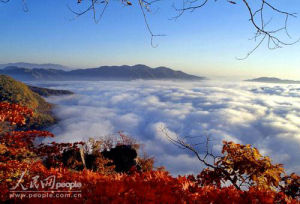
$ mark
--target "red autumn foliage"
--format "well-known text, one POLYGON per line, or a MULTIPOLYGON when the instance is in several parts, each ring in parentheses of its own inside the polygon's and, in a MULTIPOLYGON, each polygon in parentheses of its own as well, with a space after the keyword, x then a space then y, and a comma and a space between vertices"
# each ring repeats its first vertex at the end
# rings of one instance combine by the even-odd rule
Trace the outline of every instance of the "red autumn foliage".
MULTIPOLYGON (((139 171, 133 168, 129 173, 118 173, 111 171, 111 167, 107 167, 104 160, 99 160, 101 171, 88 169, 76 170, 79 159, 65 164, 63 158, 64 152, 73 151, 78 152, 85 143, 58 143, 35 145, 34 140, 39 137, 53 137, 52 133, 45 131, 14 131, 0 135, 0 183, 1 201, 14 202, 31 203, 64 203, 68 202, 77 203, 271 203, 299 203, 299 176, 295 174, 288 176, 281 177, 283 170, 280 165, 271 165, 269 159, 260 155, 258 150, 247 145, 241 145, 228 142, 224 142, 223 151, 224 155, 216 164, 216 169, 205 169, 196 177, 192 175, 173 177, 165 170, 151 170, 153 163, 145 158, 147 165, 146 171, 139 171), (52 185, 46 185, 42 182, 50 178, 56 178, 54 184, 60 182, 70 183, 75 182, 83 184, 78 189, 82 196, 75 198, 25 198, 13 197, 13 190, 31 189, 35 191, 67 191, 64 193, 71 196, 75 193, 68 187, 56 188, 52 185), (242 179, 244 174, 256 175, 250 180, 248 189, 240 190, 233 186, 222 186, 221 181, 228 180, 228 174, 233 178, 242 179), (44 166, 46 160, 48 165, 44 166)), ((21 108, 18 106, 9 106, 10 111, 0 110, 8 116, 2 116, 2 121, 8 121, 14 124, 24 121, 30 112, 16 113, 21 108), (16 120, 13 116, 8 114, 16 115, 21 118, 16 120)), ((120 139, 127 144, 134 144, 122 134, 120 139)), ((98 143, 94 141, 94 152, 97 148, 101 149, 102 142, 98 143)), ((110 143, 104 144, 112 148, 110 143)), ((86 163, 83 158, 82 163, 86 163)))
MULTIPOLYGON (((193 181, 186 177, 181 177, 175 178, 171 176, 166 172, 162 171, 152 171, 141 173, 135 173, 130 175, 126 174, 117 174, 108 176, 86 170, 79 172, 73 172, 64 168, 48 169, 44 167, 42 163, 36 162, 31 165, 24 162, 20 163, 11 161, 4 166, 0 165, 1 171, 5 168, 11 171, 6 171, 12 173, 16 167, 20 170, 27 170, 28 174, 23 177, 24 188, 31 181, 33 176, 40 176, 40 179, 44 179, 50 176, 56 176, 57 182, 61 181, 66 182, 79 182, 84 185, 80 188, 82 194, 82 198, 73 198, 71 202, 83 203, 139 203, 271 203, 297 203, 297 201, 290 198, 283 193, 279 193, 269 190, 259 190, 255 188, 251 188, 245 192, 232 187, 225 187, 221 188, 214 186, 208 186, 200 187, 193 181)), ((2 193, 2 200, 9 199, 9 189, 14 187, 16 182, 11 181, 1 182, 0 188, 2 193)), ((53 203, 53 199, 47 198, 39 199, 41 198, 23 198, 22 203, 36 203, 40 202, 47 203, 53 203)), ((55 199, 55 203, 60 203, 67 202, 69 198, 55 199)), ((36 189, 45 191, 53 189, 42 188, 40 184, 36 189)), ((71 191, 68 187, 59 190, 71 191)), ((7 178, 10 175, 6 174, 7 178)), ((18 200, 18 198, 13 199, 18 200)))
POLYGON ((0 122, 8 122, 12 124, 13 125, 24 125, 26 122, 26 117, 30 117, 33 115, 33 111, 30 109, 26 107, 16 104, 12 104, 5 102, 1 102, 0 105, 0 122))

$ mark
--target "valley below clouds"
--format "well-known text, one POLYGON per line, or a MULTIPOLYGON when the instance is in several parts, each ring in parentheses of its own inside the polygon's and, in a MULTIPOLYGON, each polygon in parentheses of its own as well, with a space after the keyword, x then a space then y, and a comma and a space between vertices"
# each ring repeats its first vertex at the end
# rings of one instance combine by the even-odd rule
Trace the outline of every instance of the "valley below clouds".
MULTIPOLYGON (((227 82, 213 81, 191 82, 148 81, 114 82, 102 81, 104 82, 35 82, 34 85, 57 89, 65 89, 75 92, 75 95, 50 97, 46 100, 57 105, 54 110, 56 116, 60 119, 59 123, 50 129, 56 135, 55 140, 59 142, 65 142, 86 141, 90 138, 104 137, 122 131, 136 139, 144 145, 144 149, 147 154, 155 157, 156 166, 164 166, 173 174, 181 174, 198 173, 202 167, 200 163, 191 152, 179 148, 170 142, 165 133, 172 137, 180 137, 191 143, 202 143, 208 135, 212 139, 210 147, 217 155, 221 148, 223 140, 232 141, 243 144, 251 144, 258 148, 260 152, 271 157, 275 163, 283 163, 288 171, 300 173, 300 85, 285 85, 242 82, 227 82)), ((204 150, 204 146, 199 145, 200 149, 204 150)))

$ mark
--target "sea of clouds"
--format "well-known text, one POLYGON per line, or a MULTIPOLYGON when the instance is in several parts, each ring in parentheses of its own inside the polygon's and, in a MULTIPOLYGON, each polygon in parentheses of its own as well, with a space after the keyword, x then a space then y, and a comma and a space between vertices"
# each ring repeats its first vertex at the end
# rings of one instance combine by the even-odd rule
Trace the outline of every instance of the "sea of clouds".
MULTIPOLYGON (((122 131, 135 138, 144 145, 144 149, 149 155, 154 156, 157 166, 163 165, 174 174, 180 174, 197 173, 202 168, 199 162, 191 152, 178 148, 168 140, 166 133, 171 137, 180 137, 191 143, 203 142, 208 135, 211 139, 211 149, 217 154, 222 146, 222 140, 232 141, 244 144, 251 144, 258 148, 264 155, 268 155, 277 163, 283 163, 289 172, 300 172, 300 85, 283 85, 242 82, 226 82, 214 81, 192 82, 144 81, 118 82, 105 81, 101 82, 51 82, 35 83, 35 85, 58 89, 68 89, 77 94, 66 96, 58 96, 46 98, 50 102, 56 104, 55 113, 61 121, 50 130, 56 135, 55 140, 59 142, 72 142, 107 136, 122 131)), ((198 146, 202 151, 204 146, 198 146)))

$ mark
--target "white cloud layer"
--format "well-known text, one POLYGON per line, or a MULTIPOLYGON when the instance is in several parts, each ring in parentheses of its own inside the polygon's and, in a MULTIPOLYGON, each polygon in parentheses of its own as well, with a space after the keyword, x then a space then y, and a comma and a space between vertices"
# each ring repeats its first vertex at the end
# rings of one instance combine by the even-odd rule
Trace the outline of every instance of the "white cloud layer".
MULTIPOLYGON (((145 149, 148 154, 155 156, 157 165, 163 165, 174 174, 195 173, 199 172, 200 167, 195 156, 186 151, 179 149, 169 142, 160 129, 164 128, 171 137, 182 136, 201 136, 209 135, 213 138, 214 150, 220 149, 222 140, 229 140, 245 144, 254 144, 263 154, 271 156, 274 162, 283 163, 288 170, 300 173, 300 85, 283 85, 259 84, 244 82, 237 83, 209 82, 169 82, 147 81, 135 81, 130 82, 56 82, 36 84, 52 88, 72 90, 77 94, 70 96, 49 97, 48 101, 56 104, 55 113, 62 120, 50 130, 56 134, 56 140, 67 142, 86 140, 91 137, 100 137, 112 134, 121 130, 136 138, 145 145, 145 149)), ((203 137, 198 139, 203 141, 203 137)))

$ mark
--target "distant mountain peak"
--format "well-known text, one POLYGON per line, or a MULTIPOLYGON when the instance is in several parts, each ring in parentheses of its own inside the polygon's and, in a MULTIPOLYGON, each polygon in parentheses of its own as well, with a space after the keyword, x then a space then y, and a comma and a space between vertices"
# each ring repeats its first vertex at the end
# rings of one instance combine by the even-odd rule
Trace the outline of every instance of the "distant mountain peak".
MULTIPOLYGON (((147 65, 141 64, 137 64, 135 65, 131 66, 133 67, 149 67, 147 65)), ((128 65, 123 65, 126 66, 131 67, 128 65)))

